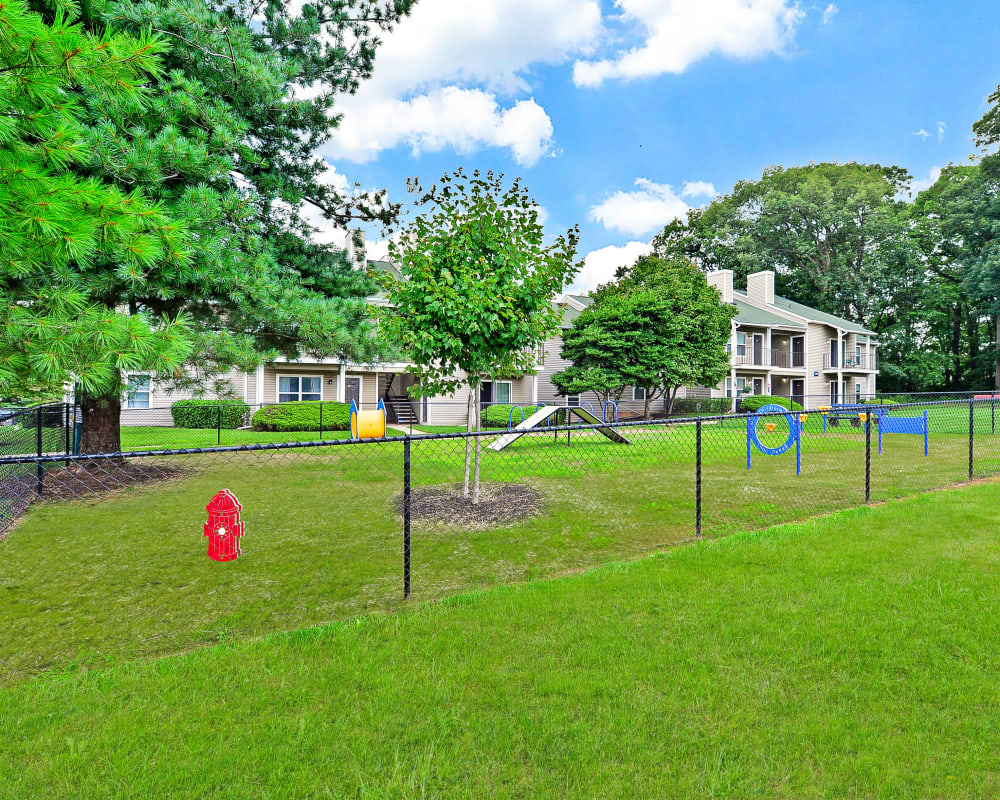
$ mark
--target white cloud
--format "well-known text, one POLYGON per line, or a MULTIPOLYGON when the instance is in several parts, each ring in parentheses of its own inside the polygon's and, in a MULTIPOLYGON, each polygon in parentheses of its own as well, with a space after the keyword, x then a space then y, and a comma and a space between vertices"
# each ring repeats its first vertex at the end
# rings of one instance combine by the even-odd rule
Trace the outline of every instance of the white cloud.
POLYGON ((530 166, 552 149, 552 123, 544 109, 531 98, 507 103, 506 98, 528 92, 524 74, 534 64, 563 62, 577 54, 589 52, 601 29, 600 0, 478 0, 474 3, 451 0, 420 0, 412 14, 387 35, 377 51, 373 76, 354 96, 343 98, 336 109, 344 118, 325 152, 331 157, 365 162, 384 150, 404 143, 418 152, 450 148, 465 153, 484 147, 508 147, 519 164, 530 166))
MULTIPOLYGON (((655 183, 643 177, 634 181, 637 189, 631 192, 617 191, 589 210, 588 218, 601 224, 607 229, 638 236, 652 232, 674 219, 683 218, 691 207, 669 185, 655 183)), ((703 182, 697 182, 689 185, 703 188, 712 186, 703 182)))
POLYGON ((911 183, 909 195, 914 199, 920 192, 925 190, 937 182, 942 172, 942 168, 938 166, 934 166, 929 171, 926 177, 914 179, 911 183))
POLYGON ((839 11, 838 6, 834 3, 830 3, 823 12, 822 19, 823 24, 829 24, 833 18, 839 11))
POLYGON ((574 80, 578 86, 597 87, 610 78, 631 79, 685 71, 693 63, 712 54, 747 59, 786 51, 804 14, 795 0, 616 0, 616 6, 623 11, 619 21, 630 31, 638 31, 640 42, 631 48, 618 52, 611 59, 581 60, 574 65, 574 80))
POLYGON ((583 265, 568 291, 587 292, 613 279, 616 268, 633 264, 638 257, 653 252, 650 244, 637 241, 631 241, 622 246, 608 246, 591 251, 584 256, 583 265))
POLYGON ((939 143, 943 140, 947 127, 946 123, 942 121, 937 121, 937 139, 939 143))
POLYGON ((701 196, 708 197, 715 197, 717 193, 713 184, 705 181, 694 181, 692 182, 685 182, 681 194, 682 197, 697 197, 701 196))
POLYGON ((917 131, 915 131, 913 135, 916 136, 921 137, 924 142, 932 135, 925 129, 922 128, 917 131))
POLYGON ((507 109, 501 108, 493 94, 479 89, 465 89, 449 86, 407 100, 392 98, 379 100, 354 108, 344 119, 334 141, 333 156, 360 162, 368 161, 384 150, 403 144, 408 145, 414 154, 451 148, 460 153, 471 153, 484 146, 508 147, 519 164, 531 166, 547 153, 551 145, 553 132, 552 123, 545 110, 532 99, 519 101, 507 109))

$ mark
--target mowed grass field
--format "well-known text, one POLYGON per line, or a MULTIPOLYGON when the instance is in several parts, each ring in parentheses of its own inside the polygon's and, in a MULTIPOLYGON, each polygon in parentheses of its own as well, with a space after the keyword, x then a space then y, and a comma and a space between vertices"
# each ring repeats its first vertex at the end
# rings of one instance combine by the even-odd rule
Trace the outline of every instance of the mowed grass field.
MULTIPOLYGON (((402 604, 402 443, 389 441, 355 446, 150 458, 142 463, 179 470, 172 478, 99 499, 38 502, 0 546, 0 684, 66 665, 104 666, 146 656, 168 654, 204 645, 398 609, 402 604), (234 491, 243 504, 247 531, 240 560, 220 565, 205 557, 205 504, 222 487, 234 491)), ((412 537, 412 603, 462 592, 572 572, 686 543, 695 536, 695 427, 689 424, 622 429, 633 444, 615 444, 595 432, 541 433, 524 437, 499 454, 483 448, 483 481, 488 485, 514 481, 534 488, 542 498, 541 514, 512 524, 471 527, 414 519, 412 537)), ((728 420, 724 425, 705 423, 703 435, 703 530, 706 537, 762 528, 864 503, 864 433, 853 429, 805 433, 801 475, 796 476, 794 452, 772 457, 754 452, 751 471, 746 469, 746 429, 728 420)), ((887 436, 884 456, 872 455, 872 498, 877 501, 966 480, 968 439, 958 434, 933 433, 929 458, 924 458, 919 436, 887 436)), ((412 475, 415 488, 461 483, 466 443, 461 438, 412 442, 412 475)), ((1000 441, 984 434, 978 441, 977 476, 1000 471, 1000 441)), ((779 442, 788 434, 778 429, 760 436, 779 442)))
POLYGON ((381 615, 82 673, 49 673, 0 688, 0 796, 7 798, 454 798, 979 798, 1000 796, 1000 583, 995 579, 1000 565, 1000 484, 991 482, 833 514, 811 521, 674 548, 659 555, 556 579, 491 589, 381 615))

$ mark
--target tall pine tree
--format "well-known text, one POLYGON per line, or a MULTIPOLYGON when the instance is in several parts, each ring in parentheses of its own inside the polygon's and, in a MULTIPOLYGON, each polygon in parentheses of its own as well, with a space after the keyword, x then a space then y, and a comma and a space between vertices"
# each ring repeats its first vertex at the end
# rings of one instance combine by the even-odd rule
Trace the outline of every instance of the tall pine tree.
MULTIPOLYGON (((372 288, 365 273, 353 271, 342 254, 312 241, 309 219, 319 213, 339 227, 356 220, 392 223, 398 210, 381 192, 370 194, 340 191, 317 152, 336 126, 335 99, 371 75, 379 33, 397 22, 409 9, 413 0, 347 0, 296 6, 280 2, 209 2, 205 0, 90 0, 81 4, 82 25, 96 36, 108 26, 137 36, 147 31, 169 46, 144 99, 127 95, 104 98, 84 87, 76 89, 88 130, 87 157, 72 165, 79 175, 111 184, 122 192, 140 190, 191 231, 191 249, 183 261, 148 260, 139 270, 125 270, 114 255, 99 254, 85 263, 71 259, 68 267, 90 298, 112 316, 165 316, 182 322, 191 349, 185 370, 159 363, 158 377, 199 390, 210 387, 212 378, 233 366, 246 370, 278 355, 294 358, 305 354, 370 359, 377 353, 364 300, 372 288)), ((84 416, 84 449, 115 450, 123 384, 122 370, 110 369, 105 381, 78 381, 84 416)), ((50 0, 35 0, 37 9, 54 21, 57 15, 50 0)))

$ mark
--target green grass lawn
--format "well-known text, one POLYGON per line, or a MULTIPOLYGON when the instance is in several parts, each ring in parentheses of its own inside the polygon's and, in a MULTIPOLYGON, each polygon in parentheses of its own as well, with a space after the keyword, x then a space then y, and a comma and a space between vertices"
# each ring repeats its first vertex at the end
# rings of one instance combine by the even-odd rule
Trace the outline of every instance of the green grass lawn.
MULTIPOLYGON (((447 798, 980 798, 1000 795, 1000 607, 997 483, 989 483, 831 515, 808 522, 673 549, 660 555, 553 580, 459 596, 443 603, 415 604, 398 614, 271 636, 98 671, 51 673, 0 688, 0 797, 447 798)), ((302 591, 278 581, 273 595, 302 591)))
MULTIPOLYGON (((175 478, 100 499, 46 502, 35 505, 0 547, 3 571, 0 575, 0 684, 65 664, 107 665, 142 656, 166 654, 229 639, 286 630, 398 608, 402 602, 401 443, 385 442, 358 446, 148 459, 147 464, 182 469, 175 478), (226 565, 207 560, 202 532, 207 500, 226 487, 242 500, 247 530, 241 559, 226 565)), ((412 554, 414 600, 435 599, 463 591, 566 573, 648 553, 694 538, 694 425, 623 428, 633 444, 620 446, 591 431, 526 436, 499 454, 483 449, 484 483, 525 482, 542 496, 542 514, 512 525, 472 530, 414 519, 412 554)), ((796 477, 794 455, 754 456, 751 471, 745 468, 745 430, 731 423, 704 426, 703 523, 706 537, 765 527, 863 503, 864 436, 856 432, 808 433, 803 444, 803 473, 796 477)), ((967 438, 936 433, 927 459, 918 436, 888 436, 884 456, 873 455, 872 498, 879 501, 967 479, 967 438)), ((465 445, 461 438, 412 442, 412 475, 415 488, 461 483, 465 445)), ((976 475, 1000 472, 997 437, 980 439, 976 475)), ((784 438, 780 429, 762 437, 784 438)))

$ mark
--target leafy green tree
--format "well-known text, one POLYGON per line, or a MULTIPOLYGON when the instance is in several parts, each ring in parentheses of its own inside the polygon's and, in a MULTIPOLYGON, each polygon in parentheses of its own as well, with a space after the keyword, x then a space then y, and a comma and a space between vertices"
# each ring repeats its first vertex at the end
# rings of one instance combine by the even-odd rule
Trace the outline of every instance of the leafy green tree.
POLYGON ((678 390, 683 386, 703 385, 713 386, 725 378, 729 362, 725 347, 730 337, 735 308, 721 303, 718 292, 709 286, 703 273, 689 261, 679 258, 666 259, 653 255, 640 257, 632 266, 619 270, 615 281, 598 289, 590 307, 579 315, 565 340, 562 356, 574 362, 552 379, 565 393, 579 393, 586 390, 621 394, 623 386, 631 385, 645 389, 644 417, 649 418, 650 402, 659 397, 666 398, 667 414, 671 413, 678 390), (588 377, 598 381, 588 385, 588 377))
MULTIPOLYGON (((538 219, 539 208, 518 179, 506 187, 502 176, 476 171, 470 176, 459 170, 444 177, 417 201, 424 208, 390 246, 390 255, 400 268, 401 280, 385 277, 390 306, 381 319, 385 340, 397 346, 415 366, 409 369, 419 377, 419 390, 424 396, 454 392, 464 386, 469 387, 467 429, 480 428, 479 390, 483 381, 534 370, 538 347, 558 328, 559 314, 551 300, 580 267, 575 261, 579 232, 573 228, 546 245, 543 226, 538 219)), ((471 498, 477 504, 479 496, 480 440, 476 436, 471 498)), ((472 443, 466 440, 465 496, 470 497, 470 466, 472 443)))
POLYGON ((909 187, 910 176, 902 168, 877 165, 821 163, 798 168, 771 167, 757 181, 738 181, 733 192, 692 213, 686 223, 671 224, 654 239, 656 254, 689 257, 708 271, 730 267, 739 279, 761 269, 775 269, 778 289, 799 301, 877 329, 878 319, 885 309, 886 289, 891 288, 896 272, 910 257, 904 204, 898 196, 909 187))
MULTIPOLYGON (((86 33, 66 12, 56 12, 50 25, 18 0, 0 5, 0 187, 0 382, 4 390, 54 391, 71 378, 90 391, 119 385, 121 371, 131 369, 173 370, 183 363, 190 346, 184 332, 189 320, 183 313, 161 315, 151 308, 128 316, 102 303, 87 276, 99 263, 114 263, 117 279, 129 283, 154 270, 172 273, 189 268, 190 250, 185 230, 138 188, 126 190, 95 177, 81 177, 72 170, 89 158, 87 130, 81 123, 80 93, 87 93, 93 102, 141 104, 147 95, 143 83, 159 73, 163 41, 153 37, 86 33)), ((108 432, 117 437, 117 417, 108 432)))
MULTIPOLYGON (((182 370, 170 358, 148 359, 140 366, 176 386, 202 391, 231 366, 249 370, 277 356, 333 355, 361 361, 376 357, 377 347, 365 301, 373 286, 365 271, 353 270, 343 254, 314 242, 312 220, 319 216, 343 227, 355 219, 392 223, 399 209, 380 192, 369 194, 341 190, 317 152, 336 127, 335 98, 355 90, 371 73, 379 32, 397 23, 413 1, 335 0, 300 5, 268 0, 257 2, 197 0, 90 0, 81 5, 82 27, 96 37, 109 26, 132 34, 153 31, 163 62, 141 97, 133 93, 101 94, 84 85, 71 87, 86 138, 70 168, 80 177, 109 184, 127 198, 137 191, 192 233, 187 245, 169 260, 150 250, 135 267, 111 252, 97 251, 84 260, 67 258, 68 280, 107 316, 136 318, 115 322, 124 329, 164 316, 175 323, 173 345, 190 353, 182 370)), ((84 413, 84 449, 116 449, 124 371, 139 365, 116 360, 117 345, 106 347, 98 336, 92 340, 108 368, 101 373, 79 374, 71 361, 57 360, 48 369, 76 382, 84 413)), ((52 0, 36 0, 36 7, 54 23, 60 16, 52 0)))

